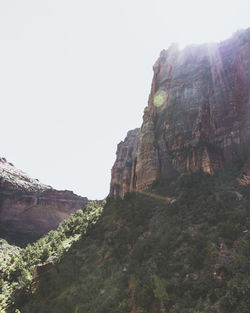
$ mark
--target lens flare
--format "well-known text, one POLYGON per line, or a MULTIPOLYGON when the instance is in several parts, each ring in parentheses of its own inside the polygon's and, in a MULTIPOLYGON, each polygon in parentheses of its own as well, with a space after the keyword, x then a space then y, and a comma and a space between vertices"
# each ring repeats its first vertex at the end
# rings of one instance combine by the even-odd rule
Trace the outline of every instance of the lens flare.
POLYGON ((163 90, 159 90, 159 92, 158 90, 154 96, 154 106, 159 107, 163 105, 167 98, 167 95, 165 91, 163 90))

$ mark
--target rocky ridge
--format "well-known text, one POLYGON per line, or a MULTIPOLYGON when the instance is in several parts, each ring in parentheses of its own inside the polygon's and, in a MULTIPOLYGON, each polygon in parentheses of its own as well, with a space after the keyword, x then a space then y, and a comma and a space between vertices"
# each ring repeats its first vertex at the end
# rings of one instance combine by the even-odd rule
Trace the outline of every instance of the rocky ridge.
POLYGON ((52 187, 41 183, 38 179, 34 179, 30 177, 25 173, 21 170, 16 168, 13 164, 7 161, 6 158, 2 157, 1 159, 0 157, 0 184, 1 188, 26 189, 24 190, 35 191, 42 191, 52 189, 52 187))
POLYGON ((246 183, 250 181, 248 168, 250 152, 250 100, 249 96, 250 88, 250 28, 244 31, 238 31, 229 39, 217 44, 209 44, 189 46, 180 51, 174 44, 167 50, 163 50, 153 68, 154 74, 148 105, 144 111, 143 122, 140 130, 129 132, 124 142, 118 145, 116 161, 112 169, 110 195, 115 197, 119 196, 123 197, 126 192, 133 189, 140 190, 145 189, 155 181, 161 179, 165 179, 185 173, 201 171, 213 175, 216 170, 236 161, 245 162, 244 171, 238 181, 246 183))
POLYGON ((84 208, 88 201, 87 197, 82 197, 75 194, 71 191, 65 190, 60 191, 54 189, 50 186, 40 183, 39 180, 31 178, 24 172, 16 168, 13 164, 8 162, 5 158, 0 158, 0 236, 11 241, 9 242, 19 243, 18 238, 20 234, 25 237, 31 237, 35 239, 53 229, 57 228, 60 222, 67 218, 78 209, 84 208))

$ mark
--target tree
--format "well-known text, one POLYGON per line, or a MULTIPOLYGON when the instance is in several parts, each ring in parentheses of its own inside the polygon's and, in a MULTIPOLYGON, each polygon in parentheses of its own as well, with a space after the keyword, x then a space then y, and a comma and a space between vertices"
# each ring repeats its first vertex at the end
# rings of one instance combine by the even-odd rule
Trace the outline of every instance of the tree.
POLYGON ((162 313, 165 313, 166 311, 165 307, 166 307, 168 300, 169 302, 169 297, 167 291, 166 292, 164 281, 160 279, 157 275, 154 275, 153 277, 154 287, 153 293, 154 291, 154 296, 160 300, 161 310, 162 313))

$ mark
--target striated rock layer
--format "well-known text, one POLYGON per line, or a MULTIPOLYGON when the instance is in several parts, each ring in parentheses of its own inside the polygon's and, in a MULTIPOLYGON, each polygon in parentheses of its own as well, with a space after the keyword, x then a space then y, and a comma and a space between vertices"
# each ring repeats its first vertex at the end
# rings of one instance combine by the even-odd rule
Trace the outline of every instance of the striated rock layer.
MULTIPOLYGON (((110 196, 123 196, 126 191, 134 189, 145 189, 158 179, 166 179, 174 175, 201 170, 212 175, 215 170, 240 159, 247 160, 250 155, 250 101, 249 97, 250 87, 250 28, 244 31, 239 31, 229 39, 220 43, 189 46, 180 51, 174 44, 167 50, 163 50, 153 68, 154 74, 148 105, 145 109, 142 124, 140 131, 136 131, 137 138, 133 137, 128 144, 130 133, 123 143, 118 144, 117 159, 112 170, 110 196), (123 150, 127 151, 123 157, 123 150)), ((245 174, 250 163, 247 161, 244 170, 245 174)), ((243 180, 246 181, 246 174, 243 180)))
POLYGON ((87 198, 76 195, 71 191, 59 191, 54 189, 50 186, 40 183, 37 179, 33 179, 19 169, 15 168, 12 163, 7 162, 5 158, 0 158, 0 236, 15 242, 20 243, 16 235, 17 234, 23 238, 25 234, 35 239, 53 229, 57 228, 60 222, 67 218, 78 209, 84 208, 88 201, 87 198))

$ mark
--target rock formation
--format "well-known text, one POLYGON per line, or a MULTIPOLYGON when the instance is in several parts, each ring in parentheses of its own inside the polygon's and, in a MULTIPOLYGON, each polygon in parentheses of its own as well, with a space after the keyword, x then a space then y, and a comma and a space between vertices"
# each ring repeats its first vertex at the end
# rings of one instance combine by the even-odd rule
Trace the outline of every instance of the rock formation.
POLYGON ((10 163, 4 158, 0 158, 0 236, 9 239, 9 236, 18 242, 15 238, 15 234, 26 234, 36 238, 57 227, 60 222, 67 218, 78 209, 84 208, 88 201, 87 198, 76 195, 70 191, 59 191, 54 189, 50 186, 40 183, 37 179, 33 179, 10 163))
POLYGON ((112 169, 112 179, 110 192, 114 197, 121 196, 123 197, 125 193, 134 188, 135 188, 135 182, 134 178, 135 178, 134 172, 136 167, 136 149, 138 140, 139 128, 131 130, 127 133, 125 140, 120 142, 117 147, 116 158, 115 164, 112 169))
MULTIPOLYGON (((238 31, 229 39, 220 43, 189 46, 180 51, 174 44, 167 50, 163 50, 153 68, 154 74, 148 105, 145 109, 142 124, 140 131, 129 132, 126 140, 118 145, 117 159, 112 169, 110 196, 123 196, 126 191, 134 189, 145 189, 158 179, 167 179, 174 175, 201 170, 209 174, 213 174, 215 170, 240 159, 246 161, 245 168, 250 162, 246 162, 250 155, 250 101, 249 97, 250 87, 250 28, 244 31, 238 31)), ((246 167, 243 172, 248 172, 246 167)))

